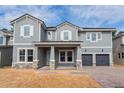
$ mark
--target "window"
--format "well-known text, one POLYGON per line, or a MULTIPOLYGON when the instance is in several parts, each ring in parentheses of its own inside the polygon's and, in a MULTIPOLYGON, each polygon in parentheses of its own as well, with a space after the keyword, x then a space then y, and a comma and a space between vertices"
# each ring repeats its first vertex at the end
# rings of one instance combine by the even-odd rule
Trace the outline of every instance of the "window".
POLYGON ((97 40, 97 35, 94 31, 92 34, 91 32, 91 40, 92 42, 96 42, 97 40))
POLYGON ((120 60, 120 53, 118 53, 118 57, 120 60))
POLYGON ((72 39, 72 36, 71 31, 65 30, 61 32, 61 40, 67 41, 72 39))
POLYGON ((33 60, 33 49, 19 49, 19 62, 32 62, 33 60))
POLYGON ((30 36, 30 26, 24 26, 24 36, 30 36))
POLYGON ((59 63, 72 63, 73 61, 73 50, 60 50, 59 55, 59 63))
POLYGON ((66 52, 62 51, 60 53, 60 61, 63 61, 61 62, 65 61, 65 53, 66 52))
POLYGON ((33 60, 33 50, 32 49, 28 49, 28 62, 34 61, 33 60))
POLYGON ((98 40, 101 40, 102 39, 102 35, 101 32, 98 32, 98 40))
POLYGON ((124 52, 122 52, 122 58, 124 58, 124 52))
POLYGON ((4 37, 0 36, 0 44, 3 44, 3 38, 4 37))
POLYGON ((47 35, 48 40, 52 40, 52 32, 49 31, 48 30, 47 35))
POLYGON ((86 40, 90 40, 90 42, 95 42, 99 40, 102 40, 102 33, 100 32, 86 32, 86 40))
POLYGON ((33 26, 31 25, 23 25, 22 27, 21 25, 21 30, 20 35, 24 37, 29 37, 33 36, 33 26))
POLYGON ((20 62, 24 62, 25 60, 25 50, 24 49, 20 49, 19 54, 19 60, 20 62))
POLYGON ((64 40, 69 40, 69 32, 64 32, 64 40))
POLYGON ((90 40, 90 33, 88 31, 86 34, 86 39, 89 40, 90 40))
POLYGON ((72 51, 68 51, 67 54, 67 60, 68 62, 72 62, 72 51))

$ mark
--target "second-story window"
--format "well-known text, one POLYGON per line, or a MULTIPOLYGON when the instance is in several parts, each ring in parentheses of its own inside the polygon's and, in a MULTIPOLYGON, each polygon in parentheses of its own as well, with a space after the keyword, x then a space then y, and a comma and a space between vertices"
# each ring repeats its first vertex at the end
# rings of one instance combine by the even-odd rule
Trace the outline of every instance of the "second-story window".
POLYGON ((66 31, 62 31, 61 34, 61 40, 68 41, 68 40, 72 40, 72 36, 71 31, 65 30, 66 31))
POLYGON ((91 34, 91 40, 92 42, 96 42, 97 40, 97 33, 93 32, 91 34))
POLYGON ((98 40, 101 40, 102 38, 102 33, 100 32, 96 33, 98 34, 98 40))
POLYGON ((91 42, 97 42, 98 40, 102 40, 102 32, 86 32, 86 40, 89 40, 91 42))
POLYGON ((23 37, 29 37, 33 36, 33 26, 31 25, 23 25, 22 27, 21 25, 21 30, 20 35, 23 37))
POLYGON ((24 36, 30 36, 30 26, 24 26, 24 36))
POLYGON ((3 44, 3 36, 0 36, 0 44, 3 44))
POLYGON ((52 40, 52 33, 53 32, 49 31, 47 33, 47 38, 48 40, 52 40))

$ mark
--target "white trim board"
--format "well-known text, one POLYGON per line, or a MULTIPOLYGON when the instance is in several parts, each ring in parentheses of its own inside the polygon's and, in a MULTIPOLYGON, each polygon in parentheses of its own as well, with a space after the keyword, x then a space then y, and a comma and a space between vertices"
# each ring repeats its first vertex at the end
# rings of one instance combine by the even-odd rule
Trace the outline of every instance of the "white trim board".
POLYGON ((98 46, 94 47, 96 46, 93 46, 89 47, 80 47, 83 48, 113 48, 111 46, 109 47, 96 47, 98 46))

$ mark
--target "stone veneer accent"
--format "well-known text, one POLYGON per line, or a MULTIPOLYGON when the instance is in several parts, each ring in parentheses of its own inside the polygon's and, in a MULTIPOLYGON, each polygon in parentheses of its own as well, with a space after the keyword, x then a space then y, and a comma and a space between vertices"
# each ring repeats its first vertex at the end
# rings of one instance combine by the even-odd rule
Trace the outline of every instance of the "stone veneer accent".
POLYGON ((13 67, 16 68, 27 68, 25 69, 30 68, 32 68, 37 69, 38 67, 38 62, 31 62, 27 63, 29 62, 26 62, 22 63, 24 62, 18 63, 18 62, 14 64, 13 67))

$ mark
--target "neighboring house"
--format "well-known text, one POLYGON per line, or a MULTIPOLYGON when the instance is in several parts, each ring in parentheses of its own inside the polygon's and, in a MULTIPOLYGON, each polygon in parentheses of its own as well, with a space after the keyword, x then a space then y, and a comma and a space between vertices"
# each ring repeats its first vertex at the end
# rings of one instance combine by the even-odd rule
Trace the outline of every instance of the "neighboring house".
POLYGON ((115 36, 113 38, 113 58, 114 56, 113 60, 114 58, 114 63, 117 64, 124 64, 124 32, 120 32, 115 36))
POLYGON ((114 28, 82 28, 68 22, 64 22, 60 24, 55 27, 47 27, 43 21, 31 15, 27 14, 26 14, 12 21, 11 22, 12 25, 14 29, 13 50, 13 59, 12 66, 18 68, 40 68, 45 66, 49 66, 51 68, 49 69, 54 69, 60 66, 64 66, 68 67, 73 66, 78 68, 82 68, 82 66, 109 66, 113 64, 112 49, 112 32, 117 30, 114 28))
POLYGON ((13 36, 12 32, 8 31, 5 29, 1 29, 0 32, 0 67, 7 66, 11 66, 12 64, 12 54, 13 50, 12 52, 13 45, 12 47, 13 42, 12 44, 13 41, 12 39, 13 37, 13 36))

